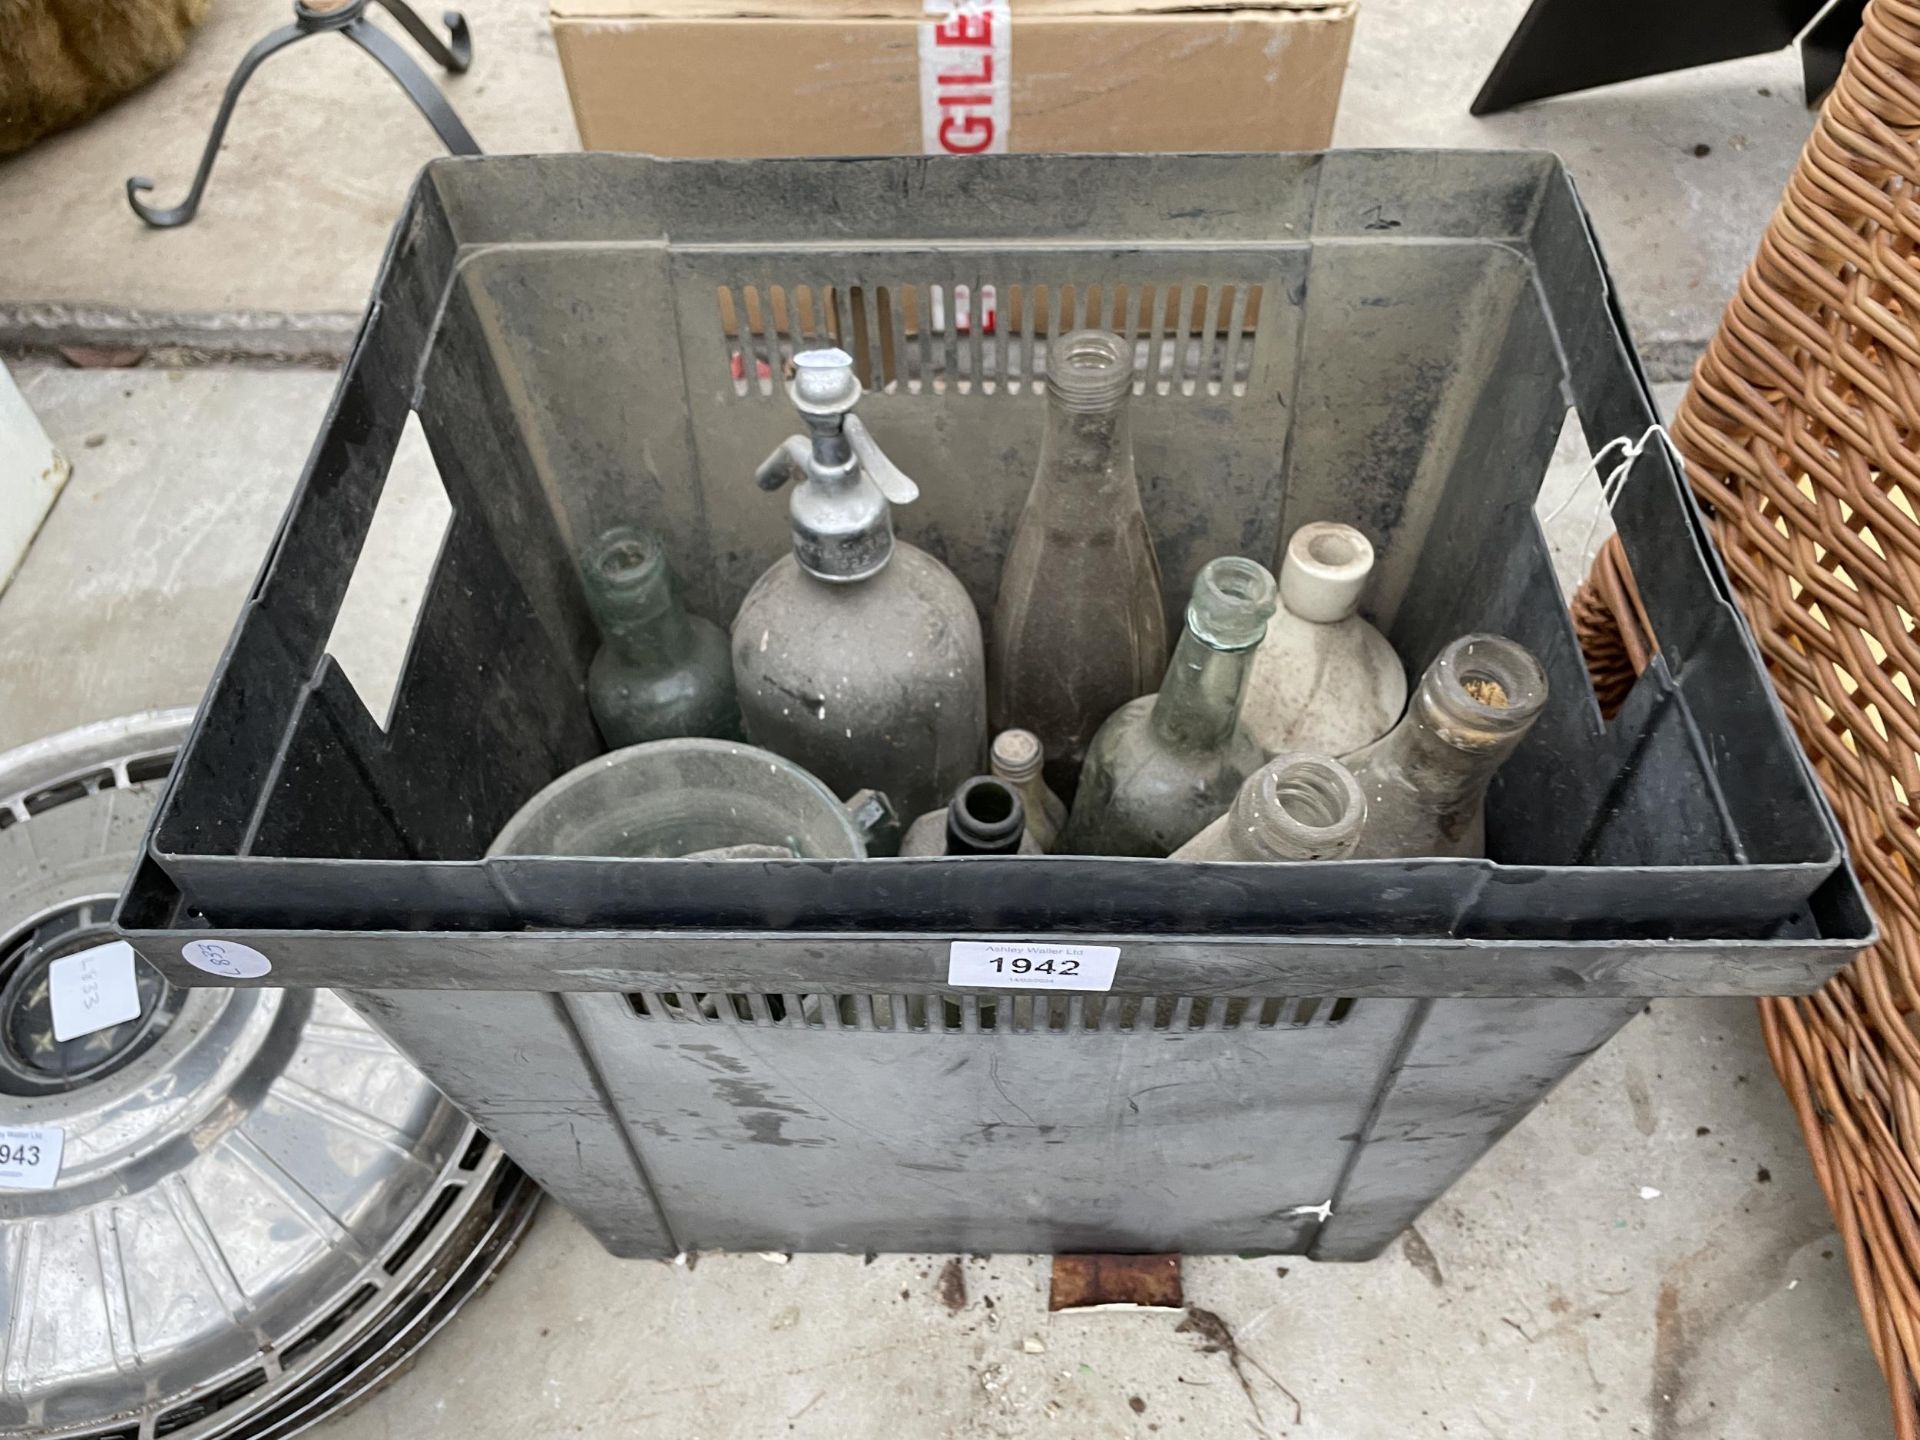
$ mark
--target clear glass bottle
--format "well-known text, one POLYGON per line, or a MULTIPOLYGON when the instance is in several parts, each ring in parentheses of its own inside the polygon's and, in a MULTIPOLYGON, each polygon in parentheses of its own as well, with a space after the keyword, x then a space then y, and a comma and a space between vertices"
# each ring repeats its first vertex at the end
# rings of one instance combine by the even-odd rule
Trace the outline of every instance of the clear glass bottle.
POLYGON ((1066 805, 1045 781, 1042 771, 1044 752, 1040 739, 1029 730, 1016 728, 1003 731, 994 737, 990 748, 989 767, 993 775, 1008 783, 1019 793, 1025 812, 1027 830, 1040 854, 1052 849, 1066 820, 1066 805))
POLYGON ((768 490, 794 481, 790 510, 793 549, 759 577, 741 604, 732 633, 733 668, 747 735, 753 742, 801 764, 843 797, 865 786, 885 792, 904 816, 938 807, 981 767, 987 739, 983 645, 979 615, 958 579, 933 556, 893 537, 891 506, 917 499, 918 488, 886 458, 853 410, 861 392, 850 355, 830 348, 797 355, 790 394, 809 432, 789 439, 762 466, 756 479, 768 490))
POLYGON ((1012 539, 992 616, 989 651, 989 714, 995 728, 1023 727, 1037 733, 1046 749, 1045 774, 1058 793, 1071 794, 1091 738, 1108 714, 1156 685, 1167 661, 1167 635, 1161 577, 1135 474, 1128 410, 1135 370, 1133 343, 1114 333, 1091 330, 1068 333, 1048 349, 1047 412, 1035 477, 1012 539))
POLYGON ((1288 752, 1267 763, 1245 781, 1229 810, 1171 855, 1180 860, 1266 862, 1330 860, 1347 857, 1357 844, 1366 812, 1365 798, 1353 774, 1337 760, 1314 754, 1288 752))
POLYGON ((1056 853, 1167 856, 1227 810, 1244 782, 1267 758, 1239 721, 1247 669, 1275 606, 1275 579, 1262 565, 1242 557, 1222 557, 1204 567, 1195 582, 1184 628, 1158 693, 1127 702, 1102 725, 1089 749, 1080 785, 1056 853))
POLYGON ((1016 854, 1041 854, 1027 829, 1027 815, 1019 791, 997 776, 976 776, 963 783, 946 807, 924 813, 910 826, 898 852, 901 856, 1016 854))
POLYGON ((592 714, 609 749, 655 740, 693 736, 735 739, 742 733, 726 633, 711 621, 690 614, 677 598, 662 543, 655 533, 637 526, 621 526, 603 533, 589 548, 582 567, 586 599, 604 640, 589 666, 586 691, 592 714))
POLYGON ((1374 564, 1374 549, 1363 533, 1346 524, 1316 522, 1299 527, 1290 538, 1279 574, 1280 604, 1253 661, 1242 717, 1249 731, 1268 753, 1305 752, 1338 757, 1354 752, 1384 735, 1400 719, 1408 696, 1405 669, 1389 642, 1357 611, 1374 564))
POLYGON ((1548 679, 1535 657, 1518 643, 1498 635, 1478 634, 1458 638, 1444 648, 1425 672, 1400 723, 1378 742, 1346 760, 1367 798, 1367 817, 1353 858, 1422 857, 1479 857, 1485 854, 1485 798, 1493 775, 1529 731, 1548 699, 1548 679))

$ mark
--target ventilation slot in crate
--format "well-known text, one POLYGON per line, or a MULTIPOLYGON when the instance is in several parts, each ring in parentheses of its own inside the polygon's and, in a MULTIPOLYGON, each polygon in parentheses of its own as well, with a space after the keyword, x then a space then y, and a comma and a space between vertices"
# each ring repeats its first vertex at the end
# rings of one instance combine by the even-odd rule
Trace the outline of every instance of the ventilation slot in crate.
POLYGON ((717 290, 717 314, 733 392, 738 397, 781 397, 795 351, 831 345, 850 352, 863 386, 884 393, 1021 394, 1043 387, 1049 338, 1082 328, 1105 328, 1133 339, 1136 358, 1135 393, 1193 397, 1243 396, 1247 391, 1259 338, 1262 286, 1229 282, 1182 285, 1008 285, 970 284, 727 286, 717 290))
POLYGON ((1213 996, 1142 997, 1106 995, 1012 993, 827 994, 735 992, 638 992, 627 995, 632 1012, 641 1020, 790 1029, 941 1033, 1197 1032, 1235 1030, 1280 1031, 1337 1026, 1347 1019, 1355 1002, 1351 998, 1213 996))

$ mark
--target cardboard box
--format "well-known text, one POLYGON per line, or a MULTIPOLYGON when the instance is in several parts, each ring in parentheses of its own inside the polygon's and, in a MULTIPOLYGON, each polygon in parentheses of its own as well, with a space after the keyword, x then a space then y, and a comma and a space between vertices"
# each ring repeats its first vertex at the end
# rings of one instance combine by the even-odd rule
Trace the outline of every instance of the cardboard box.
POLYGON ((1201 151, 1318 149, 1330 142, 1356 10, 1355 0, 1279 0, 1218 6, 1188 0, 923 0, 813 0, 551 0, 551 19, 584 147, 701 157, 1027 151, 1201 151))

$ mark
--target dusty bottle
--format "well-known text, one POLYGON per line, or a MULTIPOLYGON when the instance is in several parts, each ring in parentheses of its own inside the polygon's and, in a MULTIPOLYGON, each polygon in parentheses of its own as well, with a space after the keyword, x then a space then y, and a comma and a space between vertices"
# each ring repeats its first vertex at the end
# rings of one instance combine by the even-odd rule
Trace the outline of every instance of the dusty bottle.
POLYGON ((1267 763, 1245 781, 1228 811, 1172 854, 1181 860, 1267 862, 1339 859, 1349 855, 1358 841, 1366 810, 1364 797, 1352 773, 1336 759, 1305 753, 1287 753, 1267 763))
POLYGON ((1022 726, 1038 734, 1045 748, 1047 781, 1062 793, 1070 793, 1091 738, 1108 714, 1155 685, 1167 660, 1167 636, 1159 567, 1142 506, 1134 466, 1128 409, 1134 374, 1134 346, 1118 335, 1092 330, 1069 333, 1048 351, 1047 412, 1035 477, 1012 539, 992 617, 989 674, 989 714, 996 728, 1022 726))
POLYGON ((592 714, 608 747, 614 749, 653 740, 694 736, 739 738, 740 720, 726 634, 713 622, 690 614, 678 600, 659 536, 639 527, 625 526, 606 531, 588 550, 583 567, 585 594, 604 641, 588 667, 587 692, 592 714))
POLYGON ((1367 816, 1353 857, 1477 857, 1485 855, 1485 797, 1493 775, 1530 729, 1549 697, 1547 677, 1532 653, 1505 637, 1476 633, 1448 644, 1426 670, 1401 721, 1388 735, 1347 761, 1367 798, 1367 816))
POLYGON ((919 816, 908 829, 899 851, 900 856, 1015 854, 1043 854, 1028 832, 1026 811, 1018 790, 996 776, 976 776, 963 783, 947 806, 919 816))
POLYGON ((1167 856, 1228 809, 1245 780, 1266 758, 1239 720, 1247 670, 1275 604, 1275 579, 1262 565, 1238 556, 1211 561, 1196 579, 1183 630, 1158 693, 1127 702, 1102 725, 1089 749, 1079 788, 1056 853, 1167 856))
POLYGON ((1254 658, 1243 715, 1248 730, 1269 754, 1298 751, 1341 757, 1373 742, 1390 730, 1406 707, 1406 672, 1393 648, 1377 629, 1356 613, 1374 564, 1374 550, 1364 534, 1344 524, 1317 522, 1301 526, 1290 539, 1279 575, 1279 607, 1254 658))
POLYGON ((1030 731, 1016 728, 1003 731, 994 737, 990 748, 989 763, 992 774, 1011 785, 1019 795, 1024 809, 1026 829, 1038 853, 1045 853, 1052 849, 1066 820, 1066 806, 1047 784, 1042 773, 1043 749, 1039 738, 1030 731))
POLYGON ((943 564, 893 535, 890 504, 910 503, 919 490, 881 451, 852 409, 862 392, 849 355, 830 349, 800 353, 789 392, 809 432, 786 441, 762 466, 756 478, 766 490, 794 481, 790 507, 793 550, 761 575, 743 601, 732 627, 732 661, 746 732, 753 742, 796 761, 843 797, 867 786, 886 792, 903 815, 937 807, 979 769, 986 745, 983 644, 979 618, 963 587, 943 564))

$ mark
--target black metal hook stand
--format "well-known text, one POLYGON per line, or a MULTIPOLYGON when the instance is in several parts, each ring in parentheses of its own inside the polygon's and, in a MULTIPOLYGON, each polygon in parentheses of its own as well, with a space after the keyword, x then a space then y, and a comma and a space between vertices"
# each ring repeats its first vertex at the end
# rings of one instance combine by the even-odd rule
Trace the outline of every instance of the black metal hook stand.
MULTIPOLYGON (((311 35, 338 31, 354 42, 389 72, 429 121, 451 154, 478 155, 480 148, 439 89, 402 47, 364 17, 371 0, 337 0, 331 4, 294 0, 294 23, 266 35, 247 52, 230 78, 188 194, 179 205, 169 208, 152 207, 141 196, 153 188, 152 180, 138 175, 125 182, 129 204, 144 222, 159 229, 180 226, 191 220, 199 207, 237 99, 252 74, 269 56, 311 35)), ((471 41, 465 16, 454 10, 442 14, 450 36, 446 42, 402 0, 377 0, 436 63, 453 74, 466 72, 472 59, 471 41)))

